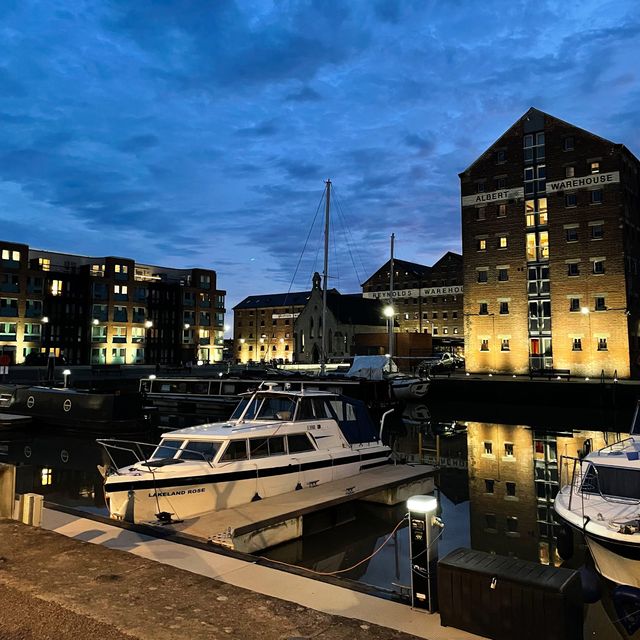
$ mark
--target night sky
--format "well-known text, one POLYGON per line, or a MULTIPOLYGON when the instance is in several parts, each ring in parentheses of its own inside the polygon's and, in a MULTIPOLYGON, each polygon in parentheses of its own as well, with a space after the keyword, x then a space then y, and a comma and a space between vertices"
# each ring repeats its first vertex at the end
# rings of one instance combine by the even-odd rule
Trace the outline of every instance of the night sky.
POLYGON ((92 255, 120 255, 156 265, 215 268, 229 308, 247 295, 308 289, 313 271, 322 271, 322 213, 311 228, 327 177, 335 183, 330 285, 351 293, 388 258, 390 233, 396 233, 396 257, 429 265, 448 250, 460 251, 459 173, 532 105, 640 152, 640 4, 636 0, 608 2, 368 0, 329 1, 123 0, 0 0, 0 238, 51 250, 92 255), (307 235, 307 248, 293 279, 307 235))

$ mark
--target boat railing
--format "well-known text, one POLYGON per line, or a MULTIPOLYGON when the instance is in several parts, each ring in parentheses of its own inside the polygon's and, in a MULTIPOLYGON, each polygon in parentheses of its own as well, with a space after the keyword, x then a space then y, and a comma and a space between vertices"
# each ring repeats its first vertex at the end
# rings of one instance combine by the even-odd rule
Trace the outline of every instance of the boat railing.
POLYGON ((572 504, 574 496, 581 501, 582 512, 584 513, 584 506, 585 496, 593 495, 597 495, 605 501, 610 503, 629 504, 640 504, 640 499, 607 495, 602 493, 601 488, 599 473, 597 465, 588 462, 588 467, 589 471, 585 472, 583 469, 584 458, 579 458, 574 456, 562 455, 560 459, 560 487, 569 486, 569 497, 568 510, 572 511, 572 504), (565 469, 567 474, 567 482, 563 484, 563 469, 565 469), (569 479, 569 466, 571 466, 571 475, 569 479))
POLYGON ((617 441, 609 445, 604 447, 597 452, 600 454, 611 454, 622 453, 627 447, 627 446, 635 441, 634 437, 630 437, 617 441))
MULTIPOLYGON (((119 466, 124 466, 117 463, 111 451, 121 451, 132 455, 135 460, 135 463, 146 464, 150 459, 151 454, 160 446, 155 443, 116 439, 98 439, 95 441, 104 448, 111 462, 112 469, 117 473, 119 466), (145 450, 148 452, 146 455, 145 450)), ((174 456, 178 451, 190 453, 199 457, 211 467, 213 466, 209 457, 200 451, 187 448, 181 448, 181 446, 175 446, 164 443, 162 446, 167 449, 174 451, 174 456)))

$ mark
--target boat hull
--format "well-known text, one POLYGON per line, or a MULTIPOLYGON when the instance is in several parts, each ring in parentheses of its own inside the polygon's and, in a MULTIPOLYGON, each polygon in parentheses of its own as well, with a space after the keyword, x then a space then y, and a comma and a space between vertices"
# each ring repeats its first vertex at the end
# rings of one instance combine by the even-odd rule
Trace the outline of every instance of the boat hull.
POLYGON ((357 475, 362 471, 389 463, 390 451, 382 448, 378 451, 345 457, 343 461, 335 457, 326 464, 321 461, 309 461, 299 465, 290 464, 285 467, 258 470, 247 468, 235 472, 217 473, 209 467, 210 473, 180 477, 163 478, 156 474, 154 479, 150 474, 129 478, 117 475, 109 476, 105 484, 105 491, 111 518, 137 523, 158 521, 158 514, 167 513, 175 520, 183 520, 211 512, 237 507, 250 502, 357 475))

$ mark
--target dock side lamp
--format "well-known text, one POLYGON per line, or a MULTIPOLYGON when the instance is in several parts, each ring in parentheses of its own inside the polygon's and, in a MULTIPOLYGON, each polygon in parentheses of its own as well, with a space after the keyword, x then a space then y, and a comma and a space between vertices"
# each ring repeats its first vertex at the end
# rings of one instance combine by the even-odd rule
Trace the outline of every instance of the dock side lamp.
POLYGON ((438 502, 436 497, 427 495, 414 495, 407 500, 407 506, 409 513, 410 556, 411 564, 411 604, 412 608, 424 610, 433 613, 437 611, 437 564, 438 560, 437 541, 443 527, 441 520, 436 515, 438 502))
POLYGON ((71 370, 69 369, 65 369, 63 370, 64 384, 64 388, 68 388, 68 379, 71 374, 71 370))

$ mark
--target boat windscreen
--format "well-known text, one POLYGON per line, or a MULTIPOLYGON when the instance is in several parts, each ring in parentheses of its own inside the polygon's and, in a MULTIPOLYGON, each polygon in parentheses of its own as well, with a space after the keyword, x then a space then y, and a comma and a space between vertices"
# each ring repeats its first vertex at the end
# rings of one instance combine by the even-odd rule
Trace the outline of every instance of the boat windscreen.
POLYGON ((585 475, 582 485, 582 491, 586 493, 599 493, 605 496, 624 498, 636 500, 640 500, 640 470, 620 467, 597 465, 597 469, 593 470, 595 465, 590 465, 588 470, 585 475))
POLYGON ((254 419, 267 420, 288 420, 293 417, 295 408, 295 403, 291 398, 285 397, 276 397, 268 396, 263 398, 257 413, 254 419))
MULTIPOLYGON (((245 410, 250 403, 253 398, 242 398, 230 417, 230 420, 235 420, 240 419, 245 410)), ((251 409, 245 419, 252 419, 255 413, 255 409, 256 403, 254 402, 251 409)))
POLYGON ((174 458, 184 441, 180 440, 162 439, 160 443, 150 458, 151 460, 166 459, 174 458))
POLYGON ((211 441, 188 441, 185 446, 185 447, 180 453, 180 459, 185 460, 213 461, 222 444, 221 440, 217 442, 211 441))

